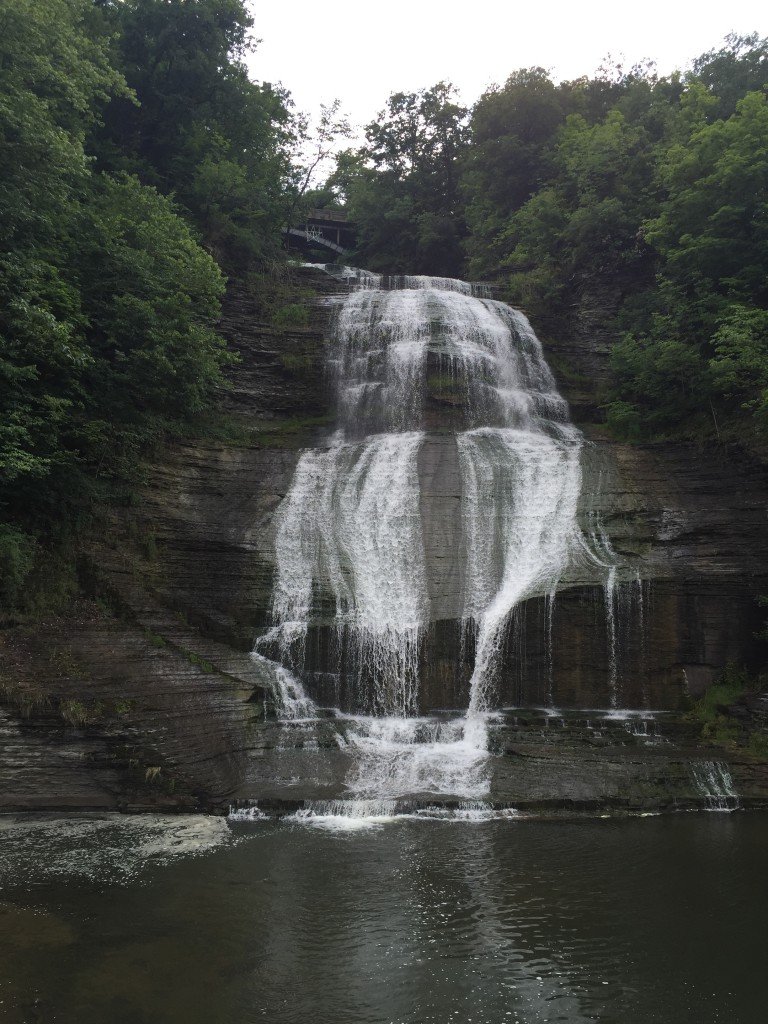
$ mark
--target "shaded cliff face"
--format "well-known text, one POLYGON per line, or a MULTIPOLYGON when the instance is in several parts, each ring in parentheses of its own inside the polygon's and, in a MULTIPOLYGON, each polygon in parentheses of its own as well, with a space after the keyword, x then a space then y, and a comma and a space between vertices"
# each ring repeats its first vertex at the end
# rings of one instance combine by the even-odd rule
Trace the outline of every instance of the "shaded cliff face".
MULTIPOLYGON (((765 472, 731 450, 710 450, 690 444, 623 445, 607 439, 587 416, 596 404, 593 368, 605 359, 606 348, 551 347, 553 367, 566 363, 579 391, 564 375, 558 382, 566 398, 572 398, 587 440, 582 459, 584 477, 579 518, 586 531, 596 515, 625 566, 615 595, 622 702, 630 706, 676 707, 685 688, 697 695, 730 660, 753 662, 761 653, 753 637, 762 616, 754 597, 768 591, 768 483, 765 472)), ((246 428, 246 440, 237 445, 205 443, 178 445, 153 470, 137 518, 140 533, 154 537, 158 553, 147 574, 156 597, 220 640, 247 651, 269 620, 274 571, 274 512, 289 489, 301 448, 323 442, 333 428, 330 387, 324 371, 324 346, 335 310, 332 294, 313 306, 311 326, 298 330, 269 331, 253 317, 247 298, 234 294, 228 305, 222 329, 242 358, 228 402, 246 428)), ((427 643, 427 706, 462 706, 462 669, 455 661, 461 612, 460 471, 455 438, 448 433, 458 420, 457 397, 428 367, 427 436, 419 451, 422 525, 434 643, 427 643), (459 679, 452 692, 441 691, 448 676, 459 679)), ((609 635, 602 581, 597 575, 575 581, 557 597, 551 622, 554 666, 544 666, 546 618, 543 599, 526 602, 517 616, 524 659, 516 666, 508 664, 502 701, 517 703, 541 702, 545 695, 544 674, 552 671, 557 681, 556 703, 584 706, 605 701, 609 635)), ((340 288, 323 274, 303 272, 316 287, 332 293, 340 288)))
POLYGON ((765 663, 765 644, 755 638, 765 617, 757 602, 768 586, 768 475, 765 467, 738 448, 677 442, 630 445, 611 440, 601 422, 598 401, 608 375, 609 341, 582 321, 571 338, 544 343, 561 389, 587 439, 586 480, 599 483, 590 494, 615 550, 637 568, 645 584, 642 605, 644 636, 639 636, 639 596, 624 588, 629 615, 620 614, 619 628, 625 630, 629 646, 623 672, 628 683, 646 676, 645 687, 657 707, 673 707, 675 693, 699 696, 718 676, 729 660, 757 670, 765 663))
MULTIPOLYGON (((220 329, 242 360, 232 371, 232 391, 222 399, 233 420, 235 440, 188 441, 171 446, 150 468, 139 504, 126 515, 116 516, 110 533, 84 556, 83 576, 99 603, 84 617, 17 632, 12 638, 15 685, 6 685, 0 775, 4 807, 78 806, 123 807, 222 805, 232 796, 266 795, 255 781, 269 776, 272 796, 281 788, 272 776, 312 778, 310 746, 272 721, 270 678, 247 654, 268 625, 275 570, 275 511, 289 489, 302 448, 324 444, 333 426, 330 389, 324 370, 324 350, 341 285, 316 270, 297 271, 297 285, 315 290, 306 327, 267 326, 246 291, 231 290, 220 329), (42 697, 26 718, 19 710, 36 684, 42 697), (274 748, 294 749, 274 769, 274 748), (72 712, 72 700, 87 709, 84 717, 72 712)), ((761 617, 754 596, 768 592, 765 514, 768 487, 764 474, 731 451, 702 450, 687 444, 628 446, 607 440, 594 420, 595 383, 605 371, 605 349, 582 340, 546 348, 559 384, 587 438, 580 522, 587 529, 597 516, 624 564, 614 603, 617 688, 621 705, 677 709, 685 693, 699 694, 730 660, 750 663, 761 656, 754 635, 761 617)), ((456 394, 428 367, 427 430, 418 463, 431 621, 421 652, 421 708, 466 707, 473 651, 460 645, 461 567, 454 554, 459 547, 461 487, 456 443, 449 433, 459 414, 456 394)), ((543 598, 521 604, 510 626, 497 699, 501 705, 543 704, 551 695, 559 706, 605 706, 611 667, 611 633, 600 579, 573 579, 549 609, 543 598)), ((569 748, 570 777, 581 781, 558 789, 556 766, 532 789, 542 801, 597 800, 621 789, 621 767, 606 767, 606 788, 587 786, 595 745, 578 729, 569 748)), ((331 678, 333 630, 321 624, 309 634, 307 679, 316 697, 336 703, 344 684, 331 678)), ((525 787, 509 765, 499 776, 499 799, 525 800, 525 787)), ((331 769, 324 795, 338 795, 344 769, 331 769)), ((538 744, 536 728, 522 739, 510 728, 524 748, 538 744)), ((617 764, 625 764, 627 750, 615 743, 617 764)), ((640 807, 644 782, 631 798, 640 807)))
MULTIPOLYGON (((249 655, 255 633, 266 621, 273 570, 271 527, 274 511, 288 488, 300 449, 326 428, 327 400, 322 363, 327 309, 311 304, 306 327, 272 327, 246 291, 233 290, 228 296, 220 329, 241 359, 232 372, 232 388, 220 399, 228 417, 225 434, 234 440, 189 440, 173 444, 147 468, 146 482, 132 509, 118 510, 81 555, 81 576, 92 601, 84 601, 67 617, 0 632, 0 711, 0 808, 125 808, 220 806, 235 789, 258 727, 271 712, 271 681, 249 655)), ((319 298, 339 288, 327 277, 308 272, 292 282, 298 299, 311 288, 319 298)))

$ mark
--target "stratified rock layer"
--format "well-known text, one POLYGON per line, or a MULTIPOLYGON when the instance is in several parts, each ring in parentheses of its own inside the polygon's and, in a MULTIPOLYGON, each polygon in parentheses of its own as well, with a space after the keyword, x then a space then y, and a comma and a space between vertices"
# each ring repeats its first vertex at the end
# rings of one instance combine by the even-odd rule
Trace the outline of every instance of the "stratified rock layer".
MULTIPOLYGON (((232 389, 222 400, 232 416, 234 440, 196 440, 173 444, 150 468, 140 502, 83 556, 83 579, 98 603, 85 615, 6 632, 0 636, 4 657, 0 760, 0 808, 223 806, 234 796, 280 798, 274 747, 284 745, 285 729, 274 722, 268 680, 247 653, 268 624, 274 569, 274 512, 289 488, 301 448, 322 442, 332 427, 322 350, 339 285, 317 271, 299 271, 296 283, 316 290, 307 327, 279 329, 265 324, 245 290, 231 291, 220 328, 242 360, 232 371, 232 389)), ((595 580, 584 580, 558 593, 550 619, 544 598, 528 601, 514 615, 497 696, 500 706, 555 704, 571 708, 607 706, 613 687, 619 705, 673 710, 711 684, 728 661, 757 665, 762 650, 755 636, 762 616, 754 598, 767 592, 766 473, 736 450, 681 444, 623 445, 607 439, 595 419, 594 381, 605 375, 605 351, 583 339, 547 348, 560 385, 587 440, 582 520, 598 516, 625 566, 615 599, 617 664, 612 668, 605 593, 595 580)), ((673 778, 689 779, 687 761, 703 756, 691 739, 682 755, 641 748, 635 743, 595 744, 585 730, 569 729, 567 747, 535 738, 535 728, 510 727, 500 745, 493 799, 524 804, 571 803, 666 807, 697 798, 673 778)), ((459 544, 460 483, 455 443, 448 432, 456 416, 454 397, 434 387, 427 398, 428 435, 418 459, 432 621, 423 644, 421 705, 427 709, 465 706, 472 650, 461 641, 459 544)), ((327 785, 309 784, 317 755, 280 753, 280 778, 298 777, 281 795, 287 799, 339 794, 345 759, 319 736, 327 785)), ((310 638, 317 662, 309 680, 317 696, 330 700, 339 684, 326 673, 332 636, 321 625, 310 638)), ((761 770, 746 759, 733 777, 755 803, 768 791, 761 770)))

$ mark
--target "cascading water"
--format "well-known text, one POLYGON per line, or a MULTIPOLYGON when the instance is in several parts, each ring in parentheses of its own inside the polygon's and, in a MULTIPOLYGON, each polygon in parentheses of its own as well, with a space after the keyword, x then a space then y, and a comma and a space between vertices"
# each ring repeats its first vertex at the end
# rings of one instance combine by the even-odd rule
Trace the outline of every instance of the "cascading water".
POLYGON ((733 780, 727 765, 723 762, 707 761, 701 761, 690 765, 691 774, 697 791, 703 799, 707 810, 714 811, 733 811, 739 808, 739 797, 734 787, 733 780))
MULTIPOLYGON (((550 624, 557 586, 580 561, 605 568, 612 583, 615 571, 605 550, 595 551, 576 523, 581 484, 581 434, 572 424, 535 335, 523 314, 487 297, 487 288, 450 279, 419 277, 382 279, 343 268, 354 288, 341 305, 328 364, 335 381, 338 428, 327 447, 306 451, 300 458, 290 490, 279 510, 276 543, 277 576, 273 600, 274 627, 258 646, 278 645, 280 660, 299 676, 305 666, 307 633, 313 624, 330 624, 345 677, 353 680, 353 714, 344 718, 345 743, 357 756, 346 785, 352 797, 394 799, 411 794, 448 794, 473 800, 487 793, 488 723, 511 611, 530 597, 545 596, 550 624), (431 616, 424 547, 418 458, 425 439, 424 412, 428 357, 461 396, 463 430, 455 434, 461 480, 461 550, 452 554, 462 565, 462 618, 465 634, 474 638, 475 659, 466 714, 459 718, 419 719, 419 669, 424 633, 431 616)), ((289 714, 306 700, 299 683, 277 679, 289 714)))
POLYGON ((280 518, 277 540, 278 574, 273 601, 273 614, 279 623, 283 655, 295 666, 300 666, 317 587, 322 580, 333 604, 334 623, 341 642, 350 649, 359 680, 358 695, 366 709, 377 714, 413 714, 416 709, 417 666, 420 630, 426 613, 426 585, 424 581, 416 461, 421 434, 409 431, 398 434, 379 434, 359 443, 346 443, 342 437, 328 450, 306 452, 301 459, 280 518))
POLYGON ((413 715, 417 708, 418 657, 421 632, 428 612, 416 457, 424 434, 418 429, 430 317, 425 291, 385 292, 371 290, 352 292, 340 311, 336 333, 337 344, 328 360, 335 379, 339 427, 327 449, 306 451, 298 463, 292 486, 279 513, 276 551, 278 570, 272 609, 281 636, 282 656, 297 668, 302 667, 306 634, 314 614, 329 606, 340 649, 344 650, 348 668, 357 679, 356 692, 359 708, 375 715, 413 715))

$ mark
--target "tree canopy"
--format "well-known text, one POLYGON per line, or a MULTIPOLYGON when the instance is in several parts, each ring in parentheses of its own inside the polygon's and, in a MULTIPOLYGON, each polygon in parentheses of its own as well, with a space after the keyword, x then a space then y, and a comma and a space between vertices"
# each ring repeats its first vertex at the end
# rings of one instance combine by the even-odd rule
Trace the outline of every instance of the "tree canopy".
POLYGON ((101 31, 110 37, 110 58, 132 92, 115 97, 105 110, 92 144, 99 166, 112 173, 124 170, 169 196, 196 227, 208 249, 227 270, 241 270, 244 262, 276 256, 291 194, 285 185, 292 175, 289 153, 293 126, 284 91, 269 84, 250 81, 244 57, 255 48, 249 34, 253 22, 242 0, 101 0, 101 31))
POLYGON ((510 300, 523 306, 546 327, 569 333, 587 322, 612 342, 613 387, 603 396, 609 424, 620 436, 640 438, 729 434, 764 444, 768 437, 768 236, 768 40, 730 35, 721 48, 703 54, 686 74, 659 77, 650 63, 627 69, 607 64, 593 76, 557 83, 541 68, 520 69, 486 92, 468 113, 443 83, 422 93, 393 94, 359 150, 343 153, 329 185, 345 196, 360 227, 359 259, 375 269, 396 272, 404 269, 496 280, 510 300))
POLYGON ((431 88, 412 93, 393 93, 378 119, 366 127, 366 144, 360 151, 343 153, 329 184, 343 197, 358 231, 357 259, 367 267, 394 272, 452 274, 463 260, 462 242, 466 234, 460 188, 460 159, 465 145, 467 110, 457 103, 451 84, 441 82, 431 88))
POLYGON ((250 20, 241 0, 106 0, 0 0, 0 421, 0 605, 16 603, 39 548, 77 527, 98 503, 134 476, 141 458, 158 440, 182 429, 208 404, 229 358, 215 328, 225 281, 220 266, 246 268, 280 252, 282 215, 291 194, 292 177, 285 146, 289 115, 282 93, 249 83, 242 61, 250 20))

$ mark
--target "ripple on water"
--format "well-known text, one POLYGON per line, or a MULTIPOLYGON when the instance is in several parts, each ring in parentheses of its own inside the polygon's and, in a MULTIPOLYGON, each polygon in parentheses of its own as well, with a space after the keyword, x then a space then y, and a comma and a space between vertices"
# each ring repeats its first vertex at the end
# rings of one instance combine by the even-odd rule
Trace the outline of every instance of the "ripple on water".
POLYGON ((465 828, 415 815, 385 817, 390 827, 336 831, 271 820, 250 828, 208 818, 91 816, 52 821, 0 821, 0 876, 5 884, 13 868, 23 880, 0 896, 0 947, 0 1018, 13 1024, 42 1020, 96 1024, 136 1024, 148 1021, 301 1024, 316 1020, 323 1024, 497 1024, 504 1021, 620 1024, 715 1024, 762 1021, 768 997, 768 979, 762 966, 765 904, 761 899, 768 817, 685 815, 641 821, 497 822, 465 828), (31 871, 49 882, 23 892, 31 871), (157 863, 166 867, 142 874, 142 866, 157 863), (8 1019, 11 1000, 22 1010, 8 1019), (120 843, 120 872, 112 867, 120 843))

